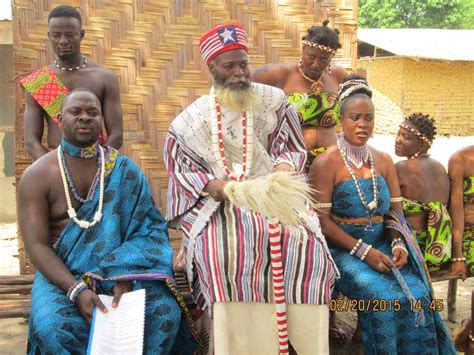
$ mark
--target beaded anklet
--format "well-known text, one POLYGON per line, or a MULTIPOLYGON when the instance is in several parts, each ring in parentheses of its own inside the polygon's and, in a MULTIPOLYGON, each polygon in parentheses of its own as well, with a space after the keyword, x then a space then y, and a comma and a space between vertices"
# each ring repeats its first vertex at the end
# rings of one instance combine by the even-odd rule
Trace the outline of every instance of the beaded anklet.
POLYGON ((466 261, 466 258, 464 257, 461 257, 457 258, 452 258, 451 260, 454 262, 462 261, 466 261))

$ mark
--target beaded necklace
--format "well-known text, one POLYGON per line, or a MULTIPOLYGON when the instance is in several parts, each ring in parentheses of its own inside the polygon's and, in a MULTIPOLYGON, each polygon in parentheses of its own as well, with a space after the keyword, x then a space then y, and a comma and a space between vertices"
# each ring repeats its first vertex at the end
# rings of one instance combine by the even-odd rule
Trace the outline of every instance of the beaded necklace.
POLYGON ((316 95, 323 91, 324 87, 324 85, 322 82, 322 74, 320 75, 318 79, 315 80, 311 78, 305 74, 302 68, 302 59, 300 59, 298 64, 298 68, 301 75, 307 80, 311 83, 311 91, 316 95))
POLYGON ((82 56, 83 60, 83 64, 79 65, 75 67, 68 68, 60 66, 57 59, 54 60, 54 63, 58 69, 65 71, 73 71, 85 68, 87 65, 87 61, 85 57, 86 56, 82 56))
POLYGON ((360 199, 364 207, 365 207, 368 218, 368 224, 365 229, 367 231, 373 231, 372 217, 378 205, 378 193, 376 177, 373 160, 370 151, 368 151, 368 159, 370 164, 371 176, 373 188, 373 200, 368 203, 362 190, 359 181, 356 176, 348 160, 347 155, 346 147, 350 146, 349 143, 345 142, 346 144, 343 148, 341 141, 345 140, 342 134, 337 141, 337 145, 344 162, 353 180, 357 190, 360 199))
POLYGON ((354 146, 347 142, 344 137, 344 132, 340 136, 344 139, 340 139, 341 146, 346 154, 346 159, 359 169, 361 169, 363 165, 369 162, 369 156, 370 152, 366 143, 362 146, 354 146))
POLYGON ((60 154, 62 155, 62 161, 66 177, 71 191, 72 191, 74 199, 78 202, 83 203, 85 203, 89 201, 94 197, 94 193, 96 189, 100 174, 101 170, 101 158, 99 155, 98 162, 98 168, 96 173, 91 188, 90 186, 90 190, 86 199, 81 198, 78 194, 76 189, 71 175, 68 168, 66 158, 65 160, 64 154, 60 154))
POLYGON ((104 152, 103 148, 99 145, 98 147, 100 152, 100 158, 99 162, 100 166, 100 188, 99 203, 98 208, 94 216, 92 221, 79 220, 77 217, 76 211, 72 205, 70 196, 68 183, 65 172, 63 161, 64 157, 61 145, 57 148, 57 156, 65 194, 68 209, 67 212, 70 218, 81 228, 86 229, 92 227, 100 221, 102 217, 104 190, 105 162, 104 152))
POLYGON ((429 157, 430 155, 431 154, 423 153, 423 154, 418 152, 413 155, 407 158, 410 159, 414 159, 420 157, 429 157))
POLYGON ((99 145, 97 142, 86 147, 78 147, 70 143, 63 137, 61 140, 60 144, 63 151, 65 153, 72 156, 89 159, 90 158, 94 158, 98 155, 99 151, 98 145, 99 145))
MULTIPOLYGON (((81 158, 87 158, 85 159, 95 158, 98 154, 99 150, 97 142, 87 147, 78 147, 70 143, 63 137, 60 144, 63 152, 69 155, 81 158)), ((97 186, 98 180, 100 173, 100 155, 98 158, 98 168, 88 195, 89 197, 83 200, 78 194, 76 189, 71 175, 67 166, 67 162, 64 158, 64 153, 62 156, 62 161, 67 179, 74 198, 77 202, 84 203, 90 201, 93 197, 95 190, 97 186)))
POLYGON ((215 93, 214 87, 212 87, 210 92, 211 126, 211 137, 214 157, 215 157, 220 167, 228 177, 235 181, 242 181, 244 178, 249 176, 251 170, 253 157, 253 120, 252 111, 242 112, 242 118, 241 116, 242 126, 242 168, 240 174, 238 174, 230 169, 225 156, 224 145, 224 139, 222 131, 222 117, 221 108, 215 93))

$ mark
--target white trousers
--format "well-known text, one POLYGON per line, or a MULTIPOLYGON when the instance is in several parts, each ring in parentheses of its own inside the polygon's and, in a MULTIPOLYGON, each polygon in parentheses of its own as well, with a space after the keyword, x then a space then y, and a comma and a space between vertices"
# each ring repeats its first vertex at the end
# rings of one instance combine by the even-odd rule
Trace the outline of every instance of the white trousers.
MULTIPOLYGON (((231 354, 279 354, 275 304, 246 302, 218 302, 213 304, 212 334, 210 347, 214 349, 214 354, 218 355, 231 354)), ((327 305, 292 304, 287 306, 287 320, 289 340, 292 346, 299 355, 310 354, 329 354, 329 336, 328 332, 329 314, 327 305)))

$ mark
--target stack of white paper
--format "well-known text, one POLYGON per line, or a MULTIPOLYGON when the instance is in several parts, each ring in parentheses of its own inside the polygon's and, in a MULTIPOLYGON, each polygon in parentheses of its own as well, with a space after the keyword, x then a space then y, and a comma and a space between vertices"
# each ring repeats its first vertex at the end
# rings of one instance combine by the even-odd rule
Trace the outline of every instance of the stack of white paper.
POLYGON ((96 355, 109 354, 142 354, 143 350, 143 345, 145 314, 145 289, 139 290, 123 294, 117 308, 112 308, 112 304, 113 296, 99 295, 99 297, 109 311, 105 314, 96 308, 94 310, 88 349, 88 354, 96 355))

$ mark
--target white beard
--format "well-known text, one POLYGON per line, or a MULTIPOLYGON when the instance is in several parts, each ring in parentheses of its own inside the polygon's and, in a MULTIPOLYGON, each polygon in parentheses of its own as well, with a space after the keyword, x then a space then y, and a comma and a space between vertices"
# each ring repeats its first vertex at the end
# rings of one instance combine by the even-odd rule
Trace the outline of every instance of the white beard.
POLYGON ((256 101, 256 97, 252 85, 248 88, 244 89, 236 89, 224 86, 217 86, 215 90, 216 90, 216 94, 221 104, 232 111, 237 112, 247 111, 251 109, 254 105, 256 101))

